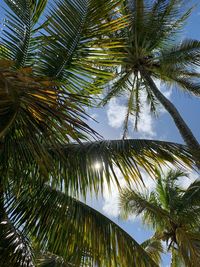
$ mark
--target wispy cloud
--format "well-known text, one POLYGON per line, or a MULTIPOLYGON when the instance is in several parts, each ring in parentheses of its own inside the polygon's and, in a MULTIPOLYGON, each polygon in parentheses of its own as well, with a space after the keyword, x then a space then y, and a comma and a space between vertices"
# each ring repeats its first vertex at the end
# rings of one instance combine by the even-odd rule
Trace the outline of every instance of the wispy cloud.
POLYGON ((126 108, 125 105, 120 104, 120 102, 117 98, 113 97, 115 98, 111 99, 108 105, 107 113, 108 123, 111 127, 115 128, 119 128, 122 127, 126 112, 126 108))
MULTIPOLYGON (((146 101, 146 97, 145 93, 141 92, 141 111, 140 118, 138 124, 138 129, 136 133, 135 131, 135 137, 140 138, 145 138, 147 139, 157 137, 157 134, 155 128, 156 122, 155 117, 151 115, 150 109, 146 101)), ((107 112, 107 114, 108 124, 112 127, 116 129, 118 128, 122 128, 124 121, 127 108, 124 103, 128 100, 127 99, 124 95, 124 99, 112 98, 108 105, 107 112)), ((155 82, 157 86, 163 93, 167 98, 171 98, 171 92, 172 92, 170 88, 167 88, 161 84, 159 80, 155 80, 155 82)), ((134 124, 135 118, 131 115, 129 118, 129 126, 130 132, 128 133, 132 133, 134 129, 134 124)), ((159 114, 163 114, 165 112, 164 108, 161 107, 163 106, 159 106, 158 111, 159 114)))

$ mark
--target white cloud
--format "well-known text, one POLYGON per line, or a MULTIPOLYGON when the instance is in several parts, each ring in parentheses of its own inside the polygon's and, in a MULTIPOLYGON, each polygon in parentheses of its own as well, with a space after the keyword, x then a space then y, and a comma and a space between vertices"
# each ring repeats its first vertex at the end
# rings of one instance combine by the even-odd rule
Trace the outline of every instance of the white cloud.
MULTIPOLYGON (((152 138, 156 137, 155 124, 155 119, 150 112, 150 109, 146 102, 146 97, 145 93, 141 92, 140 94, 141 102, 141 111, 140 118, 138 124, 138 130, 136 133, 136 137, 149 139, 152 138)), ((124 120, 127 109, 127 107, 119 101, 123 99, 114 98, 116 97, 112 98, 108 105, 107 113, 108 123, 111 127, 116 128, 121 128, 123 124, 124 120)), ((157 86, 167 98, 170 98, 172 92, 171 88, 167 88, 166 86, 163 86, 159 80, 155 80, 155 82, 157 86)), ((129 127, 131 131, 133 131, 135 118, 133 117, 135 116, 130 116, 129 119, 129 127)), ((166 112, 162 106, 159 106, 158 111, 159 115, 166 112)), ((126 99, 125 95, 123 100, 127 101, 127 97, 126 99)))
MULTIPOLYGON (((142 97, 142 112, 140 115, 140 119, 138 123, 138 128, 137 135, 139 135, 141 139, 142 138, 150 138, 155 137, 154 124, 153 118, 150 113, 149 108, 145 102, 142 97)), ((125 105, 121 104, 119 100, 115 98, 114 98, 109 102, 107 112, 108 123, 111 127, 116 128, 121 128, 124 122, 125 118, 126 111, 127 109, 125 105)), ((134 124, 134 116, 131 115, 129 118, 129 126, 133 126, 129 129, 133 130, 134 124)))
MULTIPOLYGON (((146 138, 146 139, 155 137, 156 135, 156 133, 154 127, 155 126, 154 119, 151 114, 148 106, 145 101, 145 97, 143 94, 143 97, 141 99, 142 109, 141 107, 142 112, 141 112, 138 124, 138 128, 137 135, 141 138, 146 138)), ((132 119, 133 121, 133 118, 130 118, 130 120, 132 119)))
POLYGON ((179 185, 184 189, 185 189, 192 183, 197 179, 199 178, 199 174, 197 172, 193 171, 192 170, 189 174, 189 177, 181 177, 179 180, 179 185))
MULTIPOLYGON (((104 186, 104 191, 103 198, 104 196, 103 208, 102 208, 104 213, 109 216, 112 217, 118 217, 119 215, 119 191, 116 184, 114 183, 112 183, 109 189, 106 183, 104 186)), ((120 169, 115 169, 116 174, 119 182, 122 187, 126 186, 126 182, 121 173, 119 170, 120 169)))
POLYGON ((123 123, 125 116, 126 112, 126 108, 125 106, 120 104, 118 99, 114 97, 115 98, 111 99, 108 105, 107 114, 108 119, 108 123, 111 127, 116 128, 120 128, 123 124, 123 123))

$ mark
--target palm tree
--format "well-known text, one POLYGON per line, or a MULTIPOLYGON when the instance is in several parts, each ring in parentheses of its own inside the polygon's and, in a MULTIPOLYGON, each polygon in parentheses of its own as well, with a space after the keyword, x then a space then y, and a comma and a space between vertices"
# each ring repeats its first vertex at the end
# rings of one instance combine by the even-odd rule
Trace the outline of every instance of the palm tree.
POLYGON ((179 165, 193 165, 193 159, 189 149, 181 145, 159 141, 141 140, 108 141, 100 140, 98 134, 86 124, 87 115, 84 108, 91 105, 92 98, 87 95, 99 93, 99 89, 111 78, 113 74, 103 69, 119 62, 115 59, 118 48, 122 46, 121 40, 116 39, 114 33, 126 25, 127 19, 118 12, 120 1, 116 0, 100 2, 96 0, 62 0, 50 2, 46 9, 47 0, 4 0, 6 17, 0 44, 0 211, 0 263, 4 266, 35 266, 43 264, 62 266, 113 266, 117 261, 123 266, 156 266, 154 262, 137 242, 110 220, 80 201, 79 197, 86 198, 87 194, 103 192, 105 181, 109 186, 113 180, 119 185, 115 171, 115 167, 119 168, 128 182, 141 179, 140 168, 147 170, 152 175, 156 174, 154 166, 168 162, 179 165), (95 162, 100 163, 100 168, 95 168, 95 162))
POLYGON ((199 199, 200 183, 198 179, 192 183, 185 189, 182 188, 178 182, 181 177, 187 175, 180 171, 173 171, 171 170, 163 177, 160 172, 157 173, 157 177, 155 190, 151 192, 141 192, 127 188, 123 190, 120 196, 120 204, 122 217, 126 217, 133 213, 142 216, 143 223, 151 227, 155 231, 154 238, 156 240, 165 241, 167 248, 167 250, 171 252, 172 258, 171 265, 172 267, 185 266, 199 266, 200 256, 200 235, 199 231, 200 211, 200 197, 199 199))
POLYGON ((183 40, 178 43, 174 41, 177 33, 190 13, 191 9, 185 12, 182 8, 184 1, 176 0, 160 0, 156 1, 144 0, 138 0, 132 1, 126 0, 125 3, 124 13, 130 15, 129 27, 121 30, 121 34, 125 39, 124 57, 121 68, 117 67, 117 76, 110 85, 106 97, 101 101, 104 105, 113 97, 121 95, 127 96, 127 111, 124 126, 124 139, 126 136, 130 114, 135 115, 135 127, 137 130, 137 124, 141 110, 141 98, 145 95, 151 111, 155 114, 157 104, 160 103, 168 112, 171 116, 186 144, 193 150, 197 163, 199 162, 199 143, 182 117, 175 106, 158 88, 155 81, 159 80, 168 85, 177 86, 186 92, 193 95, 198 96, 200 88, 198 67, 200 63, 200 42, 197 40, 183 40))

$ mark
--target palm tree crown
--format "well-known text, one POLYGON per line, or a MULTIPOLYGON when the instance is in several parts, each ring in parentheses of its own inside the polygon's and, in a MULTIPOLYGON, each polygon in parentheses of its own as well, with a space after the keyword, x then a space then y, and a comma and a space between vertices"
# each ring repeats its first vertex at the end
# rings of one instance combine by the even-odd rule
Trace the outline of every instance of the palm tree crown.
MULTIPOLYGON (((179 43, 175 42, 175 38, 189 14, 191 10, 185 11, 181 6, 185 1, 170 0, 162 1, 139 0, 131 1, 127 1, 123 12, 130 15, 129 27, 121 30, 119 35, 125 37, 125 44, 123 62, 117 70, 116 78, 112 82, 102 103, 105 104, 114 96, 125 95, 128 97, 127 104, 127 111, 124 123, 124 137, 126 136, 130 114, 135 115, 135 125, 136 129, 140 113, 142 111, 141 104, 141 98, 145 95, 151 111, 155 114, 157 104, 160 102, 172 117, 182 136, 186 144, 197 153, 199 153, 199 144, 189 128, 186 124, 176 108, 162 93, 156 85, 155 80, 160 80, 166 84, 176 86, 193 95, 199 96, 200 88, 199 72, 196 70, 200 63, 200 42, 197 40, 183 40, 179 43)), ((196 156, 197 162, 199 157, 196 156)))
POLYGON ((167 249, 171 251, 172 255, 172 266, 180 266, 175 264, 175 261, 185 262, 185 266, 198 266, 200 258, 200 251, 199 247, 200 243, 200 236, 199 229, 200 213, 199 209, 200 205, 199 198, 200 183, 198 179, 192 183, 184 190, 178 183, 179 179, 186 175, 186 174, 179 171, 170 171, 163 177, 158 171, 155 190, 151 192, 144 192, 134 191, 129 188, 123 190, 120 199, 120 203, 122 216, 126 217, 132 213, 141 214, 143 222, 155 230, 154 239, 165 241, 167 245, 167 249))

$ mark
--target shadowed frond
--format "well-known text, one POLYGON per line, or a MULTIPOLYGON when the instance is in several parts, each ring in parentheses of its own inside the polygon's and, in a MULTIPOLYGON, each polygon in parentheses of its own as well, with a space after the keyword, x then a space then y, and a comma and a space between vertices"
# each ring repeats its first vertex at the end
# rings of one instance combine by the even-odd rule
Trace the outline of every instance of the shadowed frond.
MULTIPOLYGON (((47 149, 49 146, 53 148, 64 143, 68 143, 72 140, 79 142, 80 138, 88 140, 88 136, 95 136, 95 132, 84 122, 87 116, 82 106, 87 102, 86 98, 80 95, 69 94, 60 89, 58 84, 46 78, 32 77, 32 68, 24 68, 17 71, 5 67, 0 70, 1 77, 0 96, 0 117, 3 122, 0 127, 0 135, 3 141, 3 151, 1 164, 2 168, 9 168, 13 163, 15 170, 21 170, 23 165, 24 160, 29 163, 33 161, 37 162, 41 172, 47 172, 51 167, 50 158, 47 149), (6 167, 8 158, 11 164, 6 167), (10 148, 11 142, 13 146, 13 152, 10 148), (15 152, 17 148, 17 155, 15 152)), ((3 62, 9 62, 4 60, 3 62)))
MULTIPOLYGON (((180 73, 180 76, 173 77, 173 80, 169 82, 173 83, 179 86, 183 91, 196 96, 200 96, 200 83, 199 81, 195 81, 195 77, 193 78, 189 75, 187 75, 187 74, 183 76, 180 73)), ((198 73, 196 77, 200 75, 198 73)), ((169 77, 171 76, 173 75, 169 75, 169 77)))
POLYGON ((37 188, 24 185, 23 188, 16 197, 11 195, 6 204, 7 209, 9 214, 11 214, 11 218, 17 225, 23 225, 23 231, 31 236, 35 237, 42 250, 55 254, 60 255, 67 261, 74 260, 76 267, 76 261, 81 259, 90 262, 90 258, 84 255, 80 248, 85 248, 86 253, 88 250, 92 261, 90 266, 116 266, 116 262, 123 266, 128 266, 128 264, 139 267, 148 266, 157 266, 140 246, 138 243, 118 226, 103 215, 81 202, 58 191, 54 190, 49 187, 37 188))
POLYGON ((160 59, 160 64, 161 68, 166 68, 170 65, 171 66, 182 67, 186 67, 189 65, 190 67, 194 65, 195 66, 199 66, 200 64, 200 59, 199 55, 200 51, 200 42, 197 40, 185 39, 187 40, 183 40, 180 44, 176 45, 174 45, 170 48, 163 49, 161 52, 160 59))
POLYGON ((67 260, 62 257, 49 252, 45 253, 40 253, 36 259, 37 267, 90 267, 99 266, 93 264, 93 260, 91 260, 91 254, 89 251, 87 252, 85 247, 82 249, 83 253, 82 255, 80 254, 79 253, 80 257, 79 260, 77 256, 78 249, 78 247, 76 251, 74 251, 74 255, 70 255, 69 259, 67 260), (75 261, 73 260, 76 259, 75 261))
POLYGON ((183 228, 182 229, 181 227, 176 230, 176 235, 178 246, 178 248, 184 261, 186 267, 191 267, 189 266, 197 267, 199 266, 200 258, 200 233, 198 232, 194 233, 187 231, 183 228))
POLYGON ((194 205, 196 204, 197 206, 197 208, 200 203, 200 180, 198 179, 196 180, 188 186, 189 187, 185 190, 182 198, 182 202, 183 202, 185 207, 191 207, 189 206, 194 205))
POLYGON ((142 248, 146 251, 151 258, 158 264, 162 263, 161 262, 161 254, 164 252, 161 241, 159 240, 157 240, 153 237, 149 239, 144 241, 145 242, 141 243, 142 248))
POLYGON ((26 235, 25 235, 18 229, 16 227, 7 216, 3 215, 5 216, 1 219, 0 226, 0 260, 1 266, 10 267, 8 266, 17 267, 33 267, 35 266, 33 252, 30 242, 26 235))
POLYGON ((148 172, 153 178, 156 173, 156 166, 169 163, 181 167, 191 166, 193 162, 190 152, 185 146, 167 142, 147 140, 133 140, 135 139, 123 140, 100 141, 77 144, 62 144, 57 147, 43 147, 49 153, 39 157, 37 162, 34 158, 35 154, 30 154, 31 150, 27 150, 27 141, 20 138, 10 139, 5 148, 3 145, 3 153, 0 158, 2 166, 6 169, 11 180, 19 184, 23 182, 23 176, 30 180, 35 179, 42 179, 44 174, 45 179, 51 181, 59 187, 68 192, 72 191, 75 195, 80 193, 84 195, 89 191, 102 192, 105 180, 109 186, 112 180, 119 186, 119 183, 115 168, 119 168, 122 174, 128 182, 135 181, 141 181, 142 179, 140 172, 141 168, 148 172), (44 160, 50 159, 51 164, 46 166, 48 173, 42 171, 44 167, 44 160), (97 169, 95 165, 97 162, 101 167, 97 169), (16 155, 16 149, 18 152, 16 155))
POLYGON ((118 179, 115 174, 115 168, 119 168, 127 182, 134 181, 140 181, 141 178, 140 169, 141 168, 148 172, 150 175, 154 176, 156 171, 155 166, 161 164, 165 164, 166 161, 172 162, 173 164, 181 166, 191 164, 192 160, 189 152, 186 147, 179 145, 160 141, 144 140, 138 140, 130 139, 128 140, 119 140, 88 142, 80 144, 74 144, 63 146, 60 148, 64 156, 65 157, 60 159, 55 155, 53 150, 51 151, 55 168, 56 176, 57 181, 63 181, 65 185, 66 190, 73 190, 75 194, 80 190, 85 195, 87 191, 86 188, 97 192, 103 190, 103 184, 106 180, 109 185, 112 179, 118 185, 118 179), (96 170, 95 166, 96 161, 101 167, 96 170))
POLYGON ((183 261, 182 261, 178 252, 177 249, 173 248, 172 248, 171 263, 171 265, 169 266, 174 267, 182 267, 183 265, 183 261))

